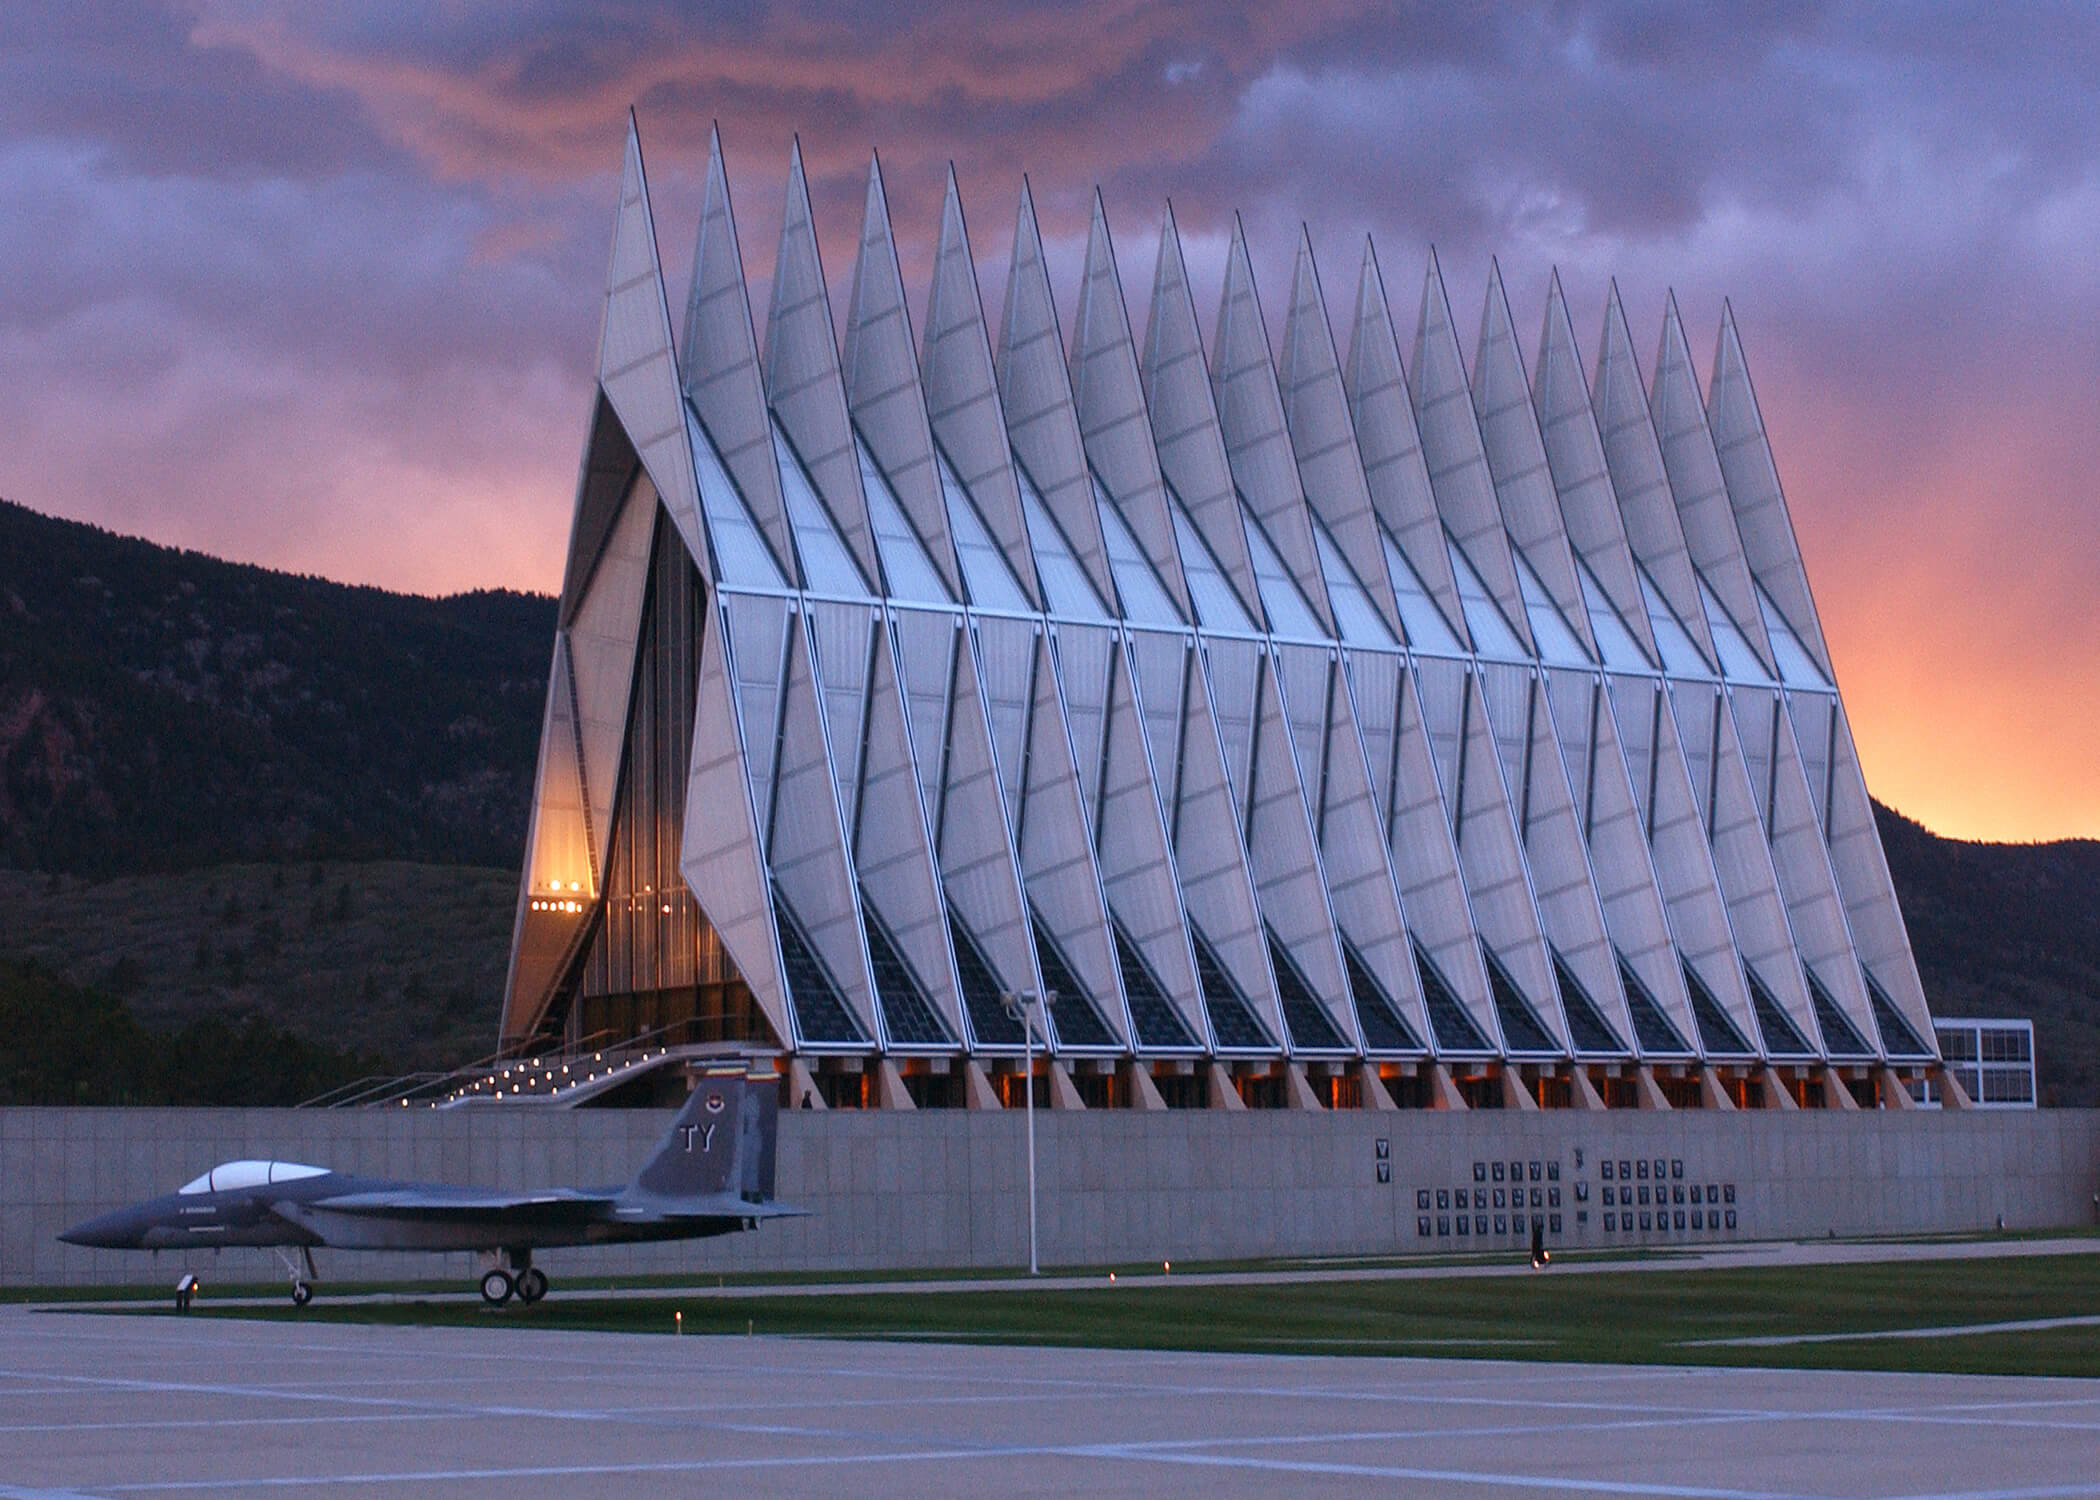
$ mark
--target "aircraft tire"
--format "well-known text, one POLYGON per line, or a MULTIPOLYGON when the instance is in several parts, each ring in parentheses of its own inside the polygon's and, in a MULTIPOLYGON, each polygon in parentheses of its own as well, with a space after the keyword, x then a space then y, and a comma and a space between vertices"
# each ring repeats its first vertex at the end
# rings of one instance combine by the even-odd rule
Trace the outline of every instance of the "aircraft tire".
POLYGON ((545 1273, 535 1267, 529 1267, 518 1273, 515 1282, 516 1293, 520 1300, 528 1305, 536 1303, 544 1297, 548 1289, 548 1279, 545 1273))
POLYGON ((294 1281, 291 1292, 291 1298, 295 1306, 304 1307, 312 1301, 314 1294, 314 1290, 310 1283, 303 1280, 294 1281))
POLYGON ((499 1306, 509 1301, 516 1289, 513 1278, 503 1269, 493 1269, 482 1278, 480 1290, 485 1302, 493 1306, 499 1306))

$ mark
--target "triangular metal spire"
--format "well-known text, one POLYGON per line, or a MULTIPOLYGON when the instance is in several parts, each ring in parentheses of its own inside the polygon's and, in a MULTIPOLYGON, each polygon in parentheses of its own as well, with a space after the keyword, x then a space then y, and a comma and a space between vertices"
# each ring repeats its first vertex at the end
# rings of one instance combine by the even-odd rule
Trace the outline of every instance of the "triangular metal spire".
POLYGON ((1835 680, 1799 547, 1729 303, 1725 301, 1707 402, 1708 418, 1748 566, 1826 678, 1835 680))
POLYGON ((1432 248, 1425 277, 1412 371, 1415 417, 1436 502, 1446 528, 1482 580, 1511 629, 1528 648, 1532 643, 1528 618, 1476 418, 1464 364, 1437 258, 1432 248))
POLYGON ((678 364, 682 385, 784 572, 791 581, 799 576, 784 502, 718 129, 711 133, 708 175, 678 364))
POLYGON ((863 223, 850 293, 844 352, 845 387, 852 417, 952 597, 964 597, 919 376, 919 369, 878 159, 871 158, 863 223))
POLYGON ((1162 224, 1146 331, 1142 378, 1161 469, 1250 619, 1263 619, 1263 610, 1208 375, 1192 295, 1170 203, 1162 224))
POLYGON ((925 315, 920 373, 931 428, 1030 602, 1040 608, 1042 601, 999 399, 997 380, 954 167, 948 170, 938 253, 925 315))
POLYGON ((1559 500, 1563 523, 1571 546, 1588 568, 1612 608, 1652 662, 1657 660, 1652 630, 1638 582, 1557 270, 1551 274, 1540 344, 1532 380, 1532 402, 1559 500))
POLYGON ((760 735, 770 741, 778 729, 774 722, 744 727, 731 683, 723 612, 710 606, 702 629, 693 743, 688 770, 680 856, 680 872, 778 1038, 794 1037, 764 856, 758 839, 759 810, 751 798, 744 744, 760 735))
MULTIPOLYGON (((1691 776, 1667 687, 1633 678, 1608 678, 1622 744, 1644 749, 1628 756, 1638 796, 1646 788, 1645 814, 1654 870, 1680 958, 1704 984, 1738 1032, 1754 1045, 1756 1030, 1727 905, 1691 776)), ((1714 1051, 1697 1024, 1685 1036, 1705 1056, 1714 1051)))
MULTIPOLYGON (((704 561, 707 554, 699 522, 697 485, 680 402, 670 323, 637 126, 630 111, 623 165, 620 203, 609 267, 597 373, 600 388, 693 556, 704 561)), ((601 508, 598 526, 591 526, 580 506, 569 568, 580 588, 612 518, 609 508, 601 508)))
MULTIPOLYGON (((1769 847, 1795 945, 1804 966, 1863 1037, 1872 1035, 1871 1005, 1857 966, 1857 956, 1799 750, 1794 727, 1779 691, 1744 687, 1731 693, 1730 704, 1746 755, 1755 757, 1754 771, 1763 771, 1765 784, 1759 788, 1769 847)), ((1825 1033, 1826 1046, 1836 1040, 1825 1033)))
POLYGON ((772 282, 764 361, 765 395, 865 578, 879 582, 883 575, 870 525, 841 372, 831 310, 818 247, 798 138, 792 146, 783 222, 772 282))
POLYGON ((1186 621, 1194 619, 1139 376, 1136 354, 1102 198, 1095 190, 1084 269, 1068 369, 1086 455, 1186 621))
POLYGON ((1571 630, 1595 658, 1595 642, 1565 531, 1498 263, 1491 257, 1472 381, 1473 404, 1505 526, 1571 630))
POLYGON ((1357 292, 1350 347, 1343 376, 1373 507, 1454 635, 1463 643, 1469 636, 1440 518, 1424 459, 1413 406, 1375 248, 1367 236, 1357 292))
POLYGON ((1002 764, 1002 775, 1019 784, 1017 800, 1026 814, 1017 820, 1018 855, 1031 910, 1116 1033, 1128 1042, 1132 1035, 1100 873, 1096 862, 1048 634, 1031 633, 1028 689, 1030 701, 1026 746, 1016 765, 1002 764))
MULTIPOLYGON (((851 862, 832 766, 833 759, 807 627, 803 616, 790 614, 770 806, 766 816, 765 853, 778 895, 784 895, 807 941, 840 991, 840 998, 865 1037, 880 1039, 880 1008, 876 1001, 857 882, 851 862)), ((824 1036, 813 1024, 815 1017, 797 996, 804 1040, 856 1040, 845 1036, 824 1036)))
MULTIPOLYGON (((1430 724, 1425 716, 1422 678, 1402 665, 1391 711, 1393 754, 1387 813, 1389 844, 1400 881, 1409 929, 1490 1051, 1499 1033, 1475 926, 1473 905, 1453 834, 1452 792, 1438 768, 1430 724)), ((1383 711, 1384 695, 1372 691, 1358 695, 1365 720, 1383 711)), ((1438 1029, 1434 1044, 1439 1052, 1476 1050, 1438 1029)), ((1365 652, 1359 659, 1359 673, 1368 673, 1377 655, 1365 652)), ((1429 1011, 1434 1028, 1437 1018, 1433 1004, 1429 1011)))
POLYGON ((1596 678, 1567 672, 1549 672, 1546 683, 1571 783, 1581 786, 1580 815, 1606 923, 1617 954, 1659 1006, 1684 1046, 1676 1047, 1635 1025, 1624 1039, 1643 1053, 1675 1054, 1696 1049, 1698 1036, 1634 789, 1633 773, 1620 738, 1611 698, 1596 678), (1586 771, 1578 784, 1573 777, 1578 745, 1586 771))
POLYGON ((1615 280, 1609 285, 1592 391, 1593 406, 1630 548, 1668 608, 1711 664, 1715 659, 1711 635, 1677 513, 1626 317, 1615 280))
POLYGON ((1274 365, 1241 224, 1235 217, 1212 352, 1211 380, 1232 475, 1244 500, 1326 631, 1336 629, 1286 423, 1274 365))
MULTIPOLYGON (((944 887, 952 910, 963 919, 1003 988, 1041 993, 1042 983, 1017 860, 984 699, 980 693, 981 665, 973 666, 967 633, 960 634, 960 661, 946 727, 947 753, 941 792, 935 815, 934 838, 944 887)), ((980 1045, 1006 1045, 1005 1017, 972 1016, 980 1045)), ((1016 1033, 1009 1044, 1017 1048, 1026 1040, 1016 1033)))
MULTIPOLYGON (((1347 663, 1335 662, 1327 684, 1324 736, 1328 749, 1317 786, 1319 801, 1313 811, 1332 910, 1337 928, 1416 1040, 1426 1047, 1433 1045, 1409 943, 1399 884, 1380 809, 1379 780, 1390 770, 1390 753, 1376 769, 1370 764, 1357 712, 1355 686, 1347 663)), ((1350 986, 1367 1046, 1379 1051, 1382 1027, 1374 1013, 1378 998, 1358 993, 1350 986)), ((1385 656, 1384 666, 1395 670, 1403 665, 1399 657, 1385 656)), ((1389 722, 1397 703, 1385 705, 1384 716, 1389 722)), ((1390 744, 1390 731, 1380 743, 1390 744)))
POLYGON ((1277 380, 1304 493, 1397 639, 1406 636, 1387 567, 1308 230, 1302 226, 1277 380))
MULTIPOLYGON (((927 814, 921 803, 891 631, 878 621, 868 677, 866 732, 857 767, 860 788, 850 837, 864 900, 877 909, 898 949, 927 990, 951 1039, 963 1039, 962 1004, 927 814)), ((886 1014, 893 1037, 900 1029, 898 1016, 886 1014)), ((853 754, 834 742, 834 753, 853 754)))
POLYGON ((1019 202, 996 364, 1000 395, 1011 444, 1090 582, 1104 601, 1117 598, 1090 481, 1039 230, 1025 177, 1019 202))
POLYGON ((1704 403, 1673 293, 1667 297, 1654 379, 1648 399, 1689 556, 1768 673, 1773 670, 1772 651, 1744 558, 1732 508, 1706 419, 1704 403))
MULTIPOLYGON (((1279 1001, 1296 1050, 1331 1051, 1338 1041, 1352 1051, 1359 1046, 1346 973, 1327 896, 1327 883, 1285 705, 1280 658, 1271 658, 1259 676, 1255 751, 1248 795, 1247 842, 1269 943, 1280 949, 1313 994, 1293 999, 1284 962, 1276 959, 1279 1001)), ((1298 646, 1284 649, 1308 665, 1325 666, 1329 653, 1322 648, 1298 646)), ((1309 709, 1324 709, 1324 702, 1307 705, 1309 709)))

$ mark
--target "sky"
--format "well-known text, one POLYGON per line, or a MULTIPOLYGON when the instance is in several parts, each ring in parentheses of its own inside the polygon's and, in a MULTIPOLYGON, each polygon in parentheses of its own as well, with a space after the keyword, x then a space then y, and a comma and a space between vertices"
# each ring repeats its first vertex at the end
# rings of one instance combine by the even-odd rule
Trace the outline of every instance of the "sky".
POLYGON ((790 140, 800 132, 836 309, 842 313, 870 151, 878 149, 917 317, 949 162, 958 172, 988 309, 996 320, 1021 173, 1028 172, 1069 319, 1092 189, 1102 190, 1138 327, 1164 204, 1171 198, 1207 324, 1235 211, 1244 219, 1273 335, 1301 223, 1312 238, 1331 300, 1346 296, 1370 234, 1408 347, 1424 265, 1435 246, 1469 350, 1491 257, 1498 257, 1529 358, 1556 265, 1590 359, 1610 279, 1617 278, 1649 373, 1665 295, 1675 289, 1703 375, 1726 296, 1739 324, 1872 790, 1939 833, 1992 840, 2100 836, 2100 318, 2100 20, 2088 6, 1568 3, 1493 6, 907 0, 859 5, 512 0, 370 4, 104 0, 0 9, 0 494, 36 509, 248 562, 431 594, 494 586, 555 590, 585 430, 626 111, 638 116, 673 307, 682 302, 712 122, 720 121, 757 316, 763 318, 790 140))

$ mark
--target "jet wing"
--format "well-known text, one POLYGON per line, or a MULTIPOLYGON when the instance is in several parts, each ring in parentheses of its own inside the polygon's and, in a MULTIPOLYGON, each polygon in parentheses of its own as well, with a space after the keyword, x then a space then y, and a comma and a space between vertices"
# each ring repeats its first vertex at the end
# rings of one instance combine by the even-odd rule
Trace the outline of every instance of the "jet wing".
POLYGON ((514 1217, 549 1223, 585 1221, 600 1216, 615 1195, 563 1190, 508 1192, 430 1185, 360 1191, 316 1199, 303 1206, 322 1211, 365 1217, 430 1221, 485 1220, 491 1217, 514 1217))

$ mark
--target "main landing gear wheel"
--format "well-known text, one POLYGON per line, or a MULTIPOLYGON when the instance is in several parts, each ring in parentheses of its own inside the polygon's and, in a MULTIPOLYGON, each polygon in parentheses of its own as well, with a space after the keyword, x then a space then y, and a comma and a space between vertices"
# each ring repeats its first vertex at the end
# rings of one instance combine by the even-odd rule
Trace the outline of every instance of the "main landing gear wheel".
POLYGON ((510 1274, 500 1268, 488 1272, 481 1280, 481 1294, 486 1302, 493 1306, 500 1306, 508 1301, 517 1289, 510 1274))
POLYGON ((314 1290, 311 1284, 303 1280, 294 1281, 291 1291, 291 1299, 295 1306, 304 1307, 312 1301, 314 1294, 314 1290))
POLYGON ((549 1283, 546 1274, 535 1267, 528 1267, 517 1274, 514 1285, 516 1294, 522 1302, 529 1305, 536 1303, 547 1293, 549 1283))

